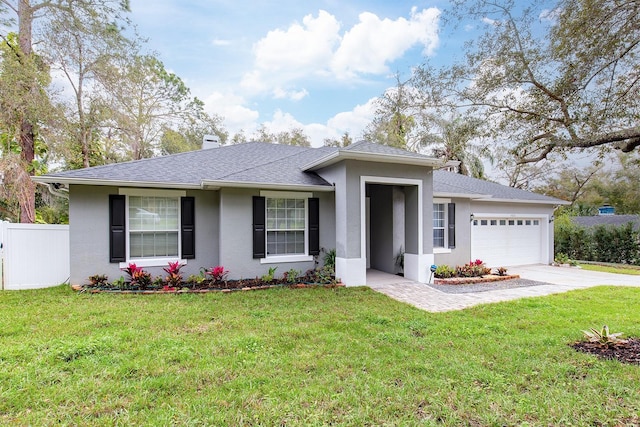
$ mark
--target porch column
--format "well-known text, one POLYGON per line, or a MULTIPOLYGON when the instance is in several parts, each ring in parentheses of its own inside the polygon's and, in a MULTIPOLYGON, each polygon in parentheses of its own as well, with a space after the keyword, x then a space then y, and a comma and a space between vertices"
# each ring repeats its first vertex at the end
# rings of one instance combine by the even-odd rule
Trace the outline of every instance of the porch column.
MULTIPOLYGON (((430 273, 429 268, 433 264, 434 260, 433 254, 425 254, 424 251, 425 245, 424 238, 429 234, 425 231, 432 229, 426 227, 428 216, 431 211, 428 206, 425 210, 424 194, 421 193, 419 186, 405 186, 405 244, 406 246, 404 260, 404 276, 409 279, 423 283, 428 283, 430 273)), ((429 204, 431 199, 428 198, 429 204)))
POLYGON ((362 190, 357 178, 348 179, 347 170, 342 170, 343 174, 334 177, 335 181, 336 243, 336 275, 346 286, 359 286, 366 285, 366 261, 365 244, 360 245, 365 237, 361 234, 361 225, 364 220, 364 188, 362 190))

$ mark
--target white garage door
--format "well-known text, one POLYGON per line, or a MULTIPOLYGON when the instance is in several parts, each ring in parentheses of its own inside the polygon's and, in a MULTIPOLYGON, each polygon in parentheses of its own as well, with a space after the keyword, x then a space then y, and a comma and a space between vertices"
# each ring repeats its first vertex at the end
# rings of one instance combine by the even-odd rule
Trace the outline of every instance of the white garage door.
POLYGON ((514 218, 496 217, 475 219, 472 222, 472 247, 471 254, 473 260, 479 259, 485 262, 487 266, 493 267, 522 265, 542 263, 542 258, 544 251, 544 245, 548 244, 543 237, 542 220, 538 218, 514 218))

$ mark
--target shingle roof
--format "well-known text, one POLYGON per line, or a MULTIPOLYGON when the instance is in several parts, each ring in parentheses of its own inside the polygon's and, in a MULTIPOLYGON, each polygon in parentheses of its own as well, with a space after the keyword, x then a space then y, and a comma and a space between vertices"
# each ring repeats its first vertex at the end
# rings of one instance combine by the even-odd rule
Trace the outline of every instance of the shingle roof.
MULTIPOLYGON (((343 148, 327 147, 313 148, 255 142, 220 147, 141 160, 49 174, 38 178, 44 182, 108 182, 146 185, 150 183, 171 186, 183 185, 198 188, 204 182, 213 185, 217 183, 229 183, 295 186, 332 187, 329 183, 315 173, 303 170, 304 166, 340 152, 375 154, 380 156, 401 157, 395 160, 401 162, 403 158, 416 158, 418 162, 434 160, 427 156, 369 142, 362 141, 343 148)), ((472 197, 557 204, 563 201, 542 195, 464 176, 454 173, 437 170, 433 172, 435 194, 457 194, 461 197, 472 197)))
POLYGON ((576 224, 585 227, 592 227, 600 225, 611 226, 623 226, 631 222, 636 231, 640 230, 640 215, 601 215, 597 216, 580 216, 572 217, 571 220, 576 224))
POLYGON ((195 151, 141 160, 49 174, 48 178, 126 181, 134 182, 200 185, 202 181, 225 181, 301 185, 330 185, 315 173, 302 171, 300 165, 313 160, 327 152, 327 148, 313 149, 302 147, 255 142, 195 151))
POLYGON ((536 202, 554 204, 563 204, 567 202, 552 197, 507 186, 488 181, 478 179, 447 171, 437 170, 433 173, 434 181, 434 193, 447 194, 456 194, 477 195, 479 198, 488 197, 492 199, 536 202))
POLYGON ((402 149, 366 141, 360 141, 340 149, 340 151, 352 152, 356 152, 376 154, 398 156, 410 157, 422 159, 432 159, 432 157, 417 153, 407 151, 402 149))

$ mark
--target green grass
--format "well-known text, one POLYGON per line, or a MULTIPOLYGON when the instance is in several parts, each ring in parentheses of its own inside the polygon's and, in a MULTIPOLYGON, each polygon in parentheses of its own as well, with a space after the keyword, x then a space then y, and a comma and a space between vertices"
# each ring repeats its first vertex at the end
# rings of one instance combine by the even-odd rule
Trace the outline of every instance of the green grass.
POLYGON ((566 344, 582 339, 581 330, 608 324, 612 331, 640 337, 640 309, 640 289, 603 287, 552 296, 475 307, 464 311, 431 314, 395 301, 366 288, 276 290, 200 295, 139 295, 75 294, 65 286, 51 289, 0 293, 0 425, 286 425, 474 425, 478 426, 527 425, 637 425, 640 421, 640 367, 602 360, 575 351, 566 344))
POLYGON ((634 275, 640 275, 640 268, 636 266, 607 265, 593 264, 587 264, 581 263, 580 267, 585 270, 606 272, 609 273, 623 274, 634 275))

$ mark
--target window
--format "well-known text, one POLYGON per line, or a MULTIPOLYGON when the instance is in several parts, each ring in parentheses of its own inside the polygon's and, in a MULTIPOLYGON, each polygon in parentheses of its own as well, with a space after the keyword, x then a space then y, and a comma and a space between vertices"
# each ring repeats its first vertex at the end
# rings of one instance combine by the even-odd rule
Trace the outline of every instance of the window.
POLYGON ((298 262, 313 260, 313 256, 320 254, 319 211, 319 198, 312 197, 312 193, 306 192, 291 192, 269 191, 260 191, 260 196, 253 196, 253 259, 259 259, 263 263, 298 262))
POLYGON ((497 220, 490 220, 490 225, 492 226, 496 226, 497 224, 497 220))
POLYGON ((179 197, 172 197, 129 196, 128 201, 129 259, 141 258, 174 257, 179 257, 178 243, 179 229, 179 197))
POLYGON ((506 220, 502 219, 503 220, 499 220, 501 221, 499 222, 501 226, 507 225, 506 224, 506 220))
POLYGON ((186 197, 185 192, 177 190, 160 190, 129 188, 121 188, 118 195, 109 195, 109 218, 110 230, 109 241, 110 247, 109 256, 110 262, 128 263, 132 262, 145 267, 166 265, 167 261, 195 258, 195 197, 186 197))
POLYGON ((445 203, 433 203, 433 244, 434 248, 445 248, 445 203))
POLYGON ((306 208, 306 198, 267 198, 266 203, 267 225, 266 223, 267 237, 267 256, 274 255, 280 255, 305 254, 306 208))

